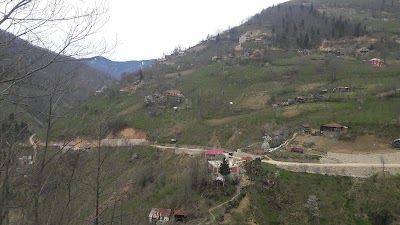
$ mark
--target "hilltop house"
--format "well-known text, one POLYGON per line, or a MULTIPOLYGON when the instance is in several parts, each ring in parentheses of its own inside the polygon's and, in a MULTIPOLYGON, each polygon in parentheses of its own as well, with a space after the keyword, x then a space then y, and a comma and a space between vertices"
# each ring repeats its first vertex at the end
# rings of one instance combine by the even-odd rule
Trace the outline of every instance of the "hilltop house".
POLYGON ((171 209, 163 208, 152 208, 152 209, 149 215, 149 223, 161 223, 168 222, 171 213, 171 209))
POLYGON ((349 129, 349 127, 337 124, 338 123, 329 123, 331 124, 326 124, 321 126, 320 129, 321 134, 323 134, 325 132, 332 132, 343 133, 347 133, 349 129))

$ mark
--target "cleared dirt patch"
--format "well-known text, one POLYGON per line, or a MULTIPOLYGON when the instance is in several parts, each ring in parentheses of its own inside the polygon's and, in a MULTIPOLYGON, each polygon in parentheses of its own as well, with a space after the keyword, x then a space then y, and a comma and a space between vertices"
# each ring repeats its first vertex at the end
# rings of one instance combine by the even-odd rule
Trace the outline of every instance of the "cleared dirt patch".
POLYGON ((143 131, 138 131, 132 128, 127 128, 121 131, 116 135, 112 135, 111 132, 108 136, 107 134, 107 139, 147 139, 147 133, 143 131))
POLYGON ((268 100, 269 102, 270 96, 268 95, 262 95, 258 96, 255 96, 247 97, 242 100, 242 105, 244 108, 253 109, 262 109, 266 107, 267 105, 268 100))
POLYGON ((354 141, 342 141, 328 138, 320 136, 304 136, 298 135, 294 141, 298 142, 298 145, 302 145, 304 143, 313 143, 313 147, 314 151, 324 152, 347 153, 353 154, 368 153, 392 153, 399 152, 391 148, 390 144, 390 140, 380 138, 374 135, 366 135, 357 137, 354 141))

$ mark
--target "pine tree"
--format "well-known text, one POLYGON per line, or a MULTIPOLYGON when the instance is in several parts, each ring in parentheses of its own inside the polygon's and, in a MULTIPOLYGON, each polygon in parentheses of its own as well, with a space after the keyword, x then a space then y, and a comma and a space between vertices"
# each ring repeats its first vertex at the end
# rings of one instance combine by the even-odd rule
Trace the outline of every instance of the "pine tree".
POLYGON ((230 170, 228 160, 227 162, 226 158, 224 158, 221 165, 219 169, 219 173, 224 176, 226 176, 230 175, 231 171, 230 170))

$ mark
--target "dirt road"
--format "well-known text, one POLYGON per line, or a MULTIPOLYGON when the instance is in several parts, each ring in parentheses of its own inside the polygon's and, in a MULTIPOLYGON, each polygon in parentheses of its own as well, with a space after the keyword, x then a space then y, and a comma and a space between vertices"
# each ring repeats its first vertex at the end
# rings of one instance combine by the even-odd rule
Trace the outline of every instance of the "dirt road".
POLYGON ((388 173, 396 174, 400 173, 400 164, 396 163, 385 164, 379 163, 305 163, 287 162, 277 161, 270 159, 266 159, 261 162, 272 164, 275 165, 279 168, 295 172, 302 172, 323 174, 336 175, 348 176, 355 177, 367 177, 381 171, 390 172, 388 173))

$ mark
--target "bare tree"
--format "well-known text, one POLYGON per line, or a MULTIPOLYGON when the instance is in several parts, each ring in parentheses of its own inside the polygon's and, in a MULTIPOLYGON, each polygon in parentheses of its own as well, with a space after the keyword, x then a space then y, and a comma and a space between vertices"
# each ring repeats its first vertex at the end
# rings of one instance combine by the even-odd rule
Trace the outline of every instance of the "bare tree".
MULTIPOLYGON (((107 8, 104 2, 98 1, 86 6, 81 1, 59 0, 10 0, 6 1, 0 0, 0 101, 2 105, 10 104, 25 108, 46 120, 46 136, 44 145, 39 159, 35 159, 35 163, 32 175, 34 189, 33 193, 32 224, 43 224, 39 212, 42 194, 49 184, 50 178, 46 176, 52 172, 48 170, 49 162, 55 159, 55 154, 48 154, 50 137, 53 125, 65 115, 65 111, 60 111, 61 100, 70 90, 67 84, 76 79, 79 72, 80 64, 74 64, 76 68, 63 69, 67 62, 75 61, 75 57, 80 57, 90 54, 102 54, 107 50, 105 45, 90 41, 90 36, 97 32, 107 20, 105 16, 107 8), (45 70, 51 68, 58 74, 46 74, 45 70), (43 104, 32 104, 40 98, 43 104), (37 46, 42 47, 40 51, 37 46)), ((0 225, 8 223, 11 204, 10 189, 15 181, 17 146, 15 141, 8 141, 6 146, 1 146, 0 169, 1 176, 0 181, 1 194, 0 207, 0 225)), ((70 179, 75 176, 72 172, 70 179)))

